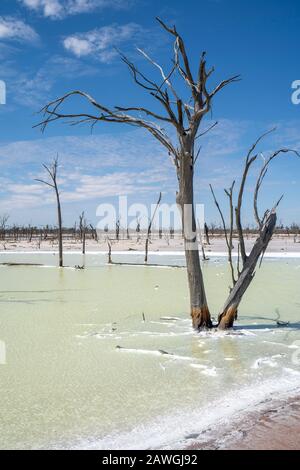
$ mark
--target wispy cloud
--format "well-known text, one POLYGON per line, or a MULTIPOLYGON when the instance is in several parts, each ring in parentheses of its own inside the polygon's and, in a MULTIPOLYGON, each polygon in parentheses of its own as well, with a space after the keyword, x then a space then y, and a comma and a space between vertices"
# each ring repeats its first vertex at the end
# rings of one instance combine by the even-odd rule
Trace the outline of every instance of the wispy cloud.
POLYGON ((104 63, 112 61, 110 60, 117 55, 117 53, 114 47, 126 42, 136 40, 143 30, 140 26, 134 23, 131 23, 123 25, 114 24, 95 29, 84 33, 79 33, 66 37, 63 41, 64 48, 78 57, 90 56, 90 55, 104 63))
POLYGON ((21 20, 10 16, 0 16, 0 40, 12 40, 20 42, 29 42, 33 43, 38 41, 39 37, 33 28, 21 20))
MULTIPOLYGON (((107 168, 132 168, 147 169, 156 165, 162 167, 162 165, 169 165, 169 159, 162 147, 157 143, 143 131, 130 131, 117 135, 109 134, 78 136, 42 137, 35 140, 21 141, 13 142, 0 145, 0 166, 2 175, 7 170, 12 167, 16 169, 24 166, 38 169, 42 162, 50 161, 58 153, 61 161, 66 166, 70 165, 73 174, 75 167, 79 172, 84 172, 88 167, 92 172, 107 168)), ((37 131, 37 136, 41 135, 37 131)))
MULTIPOLYGON (((34 179, 42 177, 41 162, 49 163, 58 152, 60 161, 59 181, 62 193, 62 200, 71 214, 73 205, 80 207, 90 204, 94 209, 104 200, 120 195, 127 195, 133 197, 138 201, 142 199, 152 201, 153 195, 163 190, 164 197, 174 201, 177 186, 176 173, 167 154, 161 146, 143 131, 136 130, 122 133, 122 135, 106 134, 99 135, 41 138, 36 140, 16 142, 0 145, 0 165, 3 181, 2 186, 0 212, 9 212, 14 214, 17 209, 26 211, 53 203, 53 195, 47 188, 34 183, 34 179)), ((225 173, 217 174, 213 171, 217 159, 223 163, 226 157, 225 146, 228 153, 237 148, 240 135, 237 126, 225 121, 218 131, 219 146, 215 146, 213 136, 206 143, 205 150, 209 155, 206 173, 210 175, 212 182, 223 184, 225 173)), ((204 187, 203 182, 196 177, 196 190, 199 183, 204 187)))
POLYGON ((133 2, 133 0, 17 0, 22 4, 32 10, 46 17, 54 20, 61 19, 68 16, 85 13, 89 13, 93 11, 100 10, 107 8, 119 9, 128 8, 133 2))
POLYGON ((97 73, 97 69, 91 65, 87 64, 82 65, 81 61, 76 58, 56 55, 48 60, 45 64, 35 70, 33 67, 23 71, 19 71, 17 65, 14 61, 6 61, 2 66, 1 73, 2 77, 8 81, 13 104, 29 107, 36 111, 42 107, 49 98, 51 92, 57 83, 62 77, 66 80, 72 80, 75 76, 79 78, 90 76, 97 73))
MULTIPOLYGON (((53 193, 47 187, 35 183, 35 178, 44 177, 41 162, 49 163, 58 152, 60 161, 59 178, 65 217, 70 223, 83 207, 89 209, 90 217, 94 218, 97 205, 104 201, 113 202, 113 198, 119 195, 128 195, 135 202, 147 201, 153 203, 153 195, 162 190, 164 194, 164 201, 174 202, 177 186, 176 173, 164 149, 142 130, 130 130, 121 134, 104 134, 81 136, 53 137, 45 137, 30 141, 13 142, 0 145, 0 213, 9 212, 15 219, 28 221, 27 217, 37 214, 33 223, 38 223, 49 215, 43 208, 54 202, 53 193)), ((198 160, 195 175, 195 196, 197 201, 205 203, 206 210, 210 221, 219 219, 210 195, 209 183, 212 183, 223 206, 226 207, 223 188, 228 187, 235 178, 239 182, 246 152, 252 142, 252 133, 256 137, 263 129, 254 129, 251 123, 226 120, 220 120, 219 125, 201 143, 203 149, 198 160)), ((289 158, 289 165, 283 157, 274 166, 266 182, 266 187, 261 196, 261 208, 268 207, 277 196, 277 189, 270 194, 269 186, 279 184, 287 188, 286 197, 280 210, 285 211, 294 204, 293 199, 298 201, 299 187, 293 183, 300 165, 296 158, 289 158)), ((259 159, 256 166, 252 171, 247 188, 250 195, 253 190, 253 182, 262 163, 259 159)), ((278 147, 275 135, 261 145, 260 150, 278 147)), ((294 139, 293 123, 287 123, 281 130, 282 135, 288 134, 294 139)), ((250 213, 249 223, 252 215, 252 197, 245 199, 245 216, 250 213)), ((287 222, 293 217, 298 220, 298 216, 292 214, 288 216, 287 222)), ((55 220, 55 211, 49 214, 55 220)))
POLYGON ((47 187, 35 183, 33 179, 44 177, 41 164, 50 162, 58 151, 60 160, 59 181, 62 194, 62 200, 65 204, 93 202, 94 208, 106 198, 114 197, 120 195, 149 195, 155 192, 173 190, 175 181, 175 174, 165 152, 142 132, 137 131, 122 134, 122 138, 108 134, 100 136, 43 138, 35 141, 29 141, 15 142, 0 146, 0 164, 1 168, 0 189, 1 196, 0 213, 5 212, 13 213, 17 210, 44 206, 53 202, 53 196, 47 187))

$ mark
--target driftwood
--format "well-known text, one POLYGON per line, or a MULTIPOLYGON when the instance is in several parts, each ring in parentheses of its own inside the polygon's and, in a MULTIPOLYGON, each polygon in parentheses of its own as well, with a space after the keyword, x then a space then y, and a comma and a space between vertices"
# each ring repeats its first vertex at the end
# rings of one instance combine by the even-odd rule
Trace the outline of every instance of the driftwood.
POLYGON ((165 267, 181 269, 186 269, 186 267, 185 266, 175 265, 163 265, 156 263, 150 263, 144 264, 140 263, 128 262, 117 262, 111 261, 108 263, 113 265, 120 266, 138 266, 157 267, 165 267))
POLYGON ((143 351, 153 353, 159 352, 162 356, 163 355, 173 356, 174 354, 161 349, 149 351, 145 350, 141 350, 134 348, 129 348, 123 347, 117 344, 116 349, 119 350, 134 352, 133 351, 139 352, 143 351))
POLYGON ((33 263, 19 263, 7 262, 3 262, 5 263, 0 263, 1 266, 16 267, 20 267, 35 266, 44 266, 43 264, 33 263))

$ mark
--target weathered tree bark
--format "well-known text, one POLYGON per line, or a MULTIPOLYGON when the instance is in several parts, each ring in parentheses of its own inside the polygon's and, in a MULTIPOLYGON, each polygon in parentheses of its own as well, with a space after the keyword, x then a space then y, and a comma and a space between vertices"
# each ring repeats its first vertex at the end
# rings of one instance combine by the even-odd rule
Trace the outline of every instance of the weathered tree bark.
POLYGON ((207 302, 200 262, 199 251, 197 239, 195 213, 194 207, 193 174, 193 156, 191 148, 186 147, 186 151, 183 150, 183 154, 181 157, 181 163, 178 175, 179 183, 179 191, 177 195, 177 203, 180 207, 182 218, 182 224, 184 240, 184 244, 187 272, 188 283, 190 295, 190 308, 193 326, 195 329, 208 328, 212 327, 212 324, 207 302))
POLYGON ((60 197, 56 182, 56 179, 55 182, 55 190, 57 201, 58 222, 58 232, 59 252, 59 267, 63 267, 63 240, 62 221, 62 215, 61 210, 60 197))
POLYGON ((239 305, 246 291, 254 278, 256 265, 260 257, 263 256, 275 230, 277 217, 275 212, 271 212, 266 221, 263 228, 252 249, 250 254, 247 258, 240 275, 228 298, 225 303, 223 310, 218 319, 218 327, 221 329, 231 328, 237 315, 239 305))

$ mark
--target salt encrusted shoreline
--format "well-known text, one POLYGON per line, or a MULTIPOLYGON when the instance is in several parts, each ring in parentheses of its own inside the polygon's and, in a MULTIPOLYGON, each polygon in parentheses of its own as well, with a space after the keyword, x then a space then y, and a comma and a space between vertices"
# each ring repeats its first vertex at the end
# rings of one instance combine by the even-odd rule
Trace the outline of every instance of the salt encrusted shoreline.
POLYGON ((215 433, 214 437, 209 436, 205 439, 205 432, 199 440, 195 439, 190 444, 188 440, 185 448, 189 450, 300 450, 300 393, 294 391, 290 397, 286 396, 267 399, 262 402, 254 409, 245 411, 242 416, 233 419, 232 423, 221 431, 215 433))
MULTIPOLYGON (((31 242, 23 241, 14 242, 12 241, 0 241, 0 253, 25 252, 43 253, 46 252, 56 252, 58 249, 56 241, 44 240, 40 243, 35 240, 31 242)), ((294 236, 281 236, 275 235, 270 243, 266 255, 267 256, 278 254, 282 255, 282 257, 290 255, 300 256, 300 244, 297 237, 295 242, 294 236)), ((180 254, 184 251, 182 238, 168 239, 160 239, 156 238, 151 239, 149 246, 149 252, 157 254, 161 253, 180 254)), ((146 245, 144 240, 137 241, 135 236, 128 240, 123 238, 118 241, 111 239, 112 251, 116 253, 124 252, 129 253, 143 253, 146 245)), ((207 256, 221 256, 227 253, 225 238, 219 237, 215 237, 210 239, 210 245, 204 244, 205 251, 207 256)), ((88 239, 86 242, 86 253, 107 252, 107 243, 104 238, 97 241, 88 239)), ((66 239, 64 242, 64 249, 65 253, 71 253, 73 252, 80 253, 82 249, 82 245, 80 241, 76 241, 66 239)), ((249 252, 256 238, 252 235, 245 239, 246 250, 249 252)), ((233 243, 234 247, 233 253, 237 254, 238 241, 234 239, 233 243)))

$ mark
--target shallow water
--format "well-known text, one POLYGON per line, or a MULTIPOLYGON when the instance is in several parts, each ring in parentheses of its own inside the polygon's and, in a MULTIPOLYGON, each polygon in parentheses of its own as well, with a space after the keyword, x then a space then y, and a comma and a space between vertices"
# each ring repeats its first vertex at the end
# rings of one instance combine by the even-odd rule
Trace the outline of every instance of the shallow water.
MULTIPOLYGON (((185 269, 163 267, 105 266, 100 255, 85 255, 86 270, 60 269, 51 266, 57 259, 52 255, 1 255, 1 262, 27 262, 46 263, 49 267, 27 266, 0 266, 0 338, 6 345, 6 364, 0 365, 0 448, 138 448, 178 446, 189 434, 203 430, 221 420, 229 419, 231 414, 268 397, 269 393, 292 389, 300 385, 300 265, 299 260, 266 260, 249 290, 241 307, 239 319, 234 334, 197 334, 192 331, 188 314, 188 297, 185 269), (278 311, 281 320, 291 321, 288 327, 278 328, 275 321, 278 311)), ((211 309, 216 315, 225 299, 230 281, 226 261, 215 258, 203 266, 211 309)), ((70 255, 65 259, 69 265, 82 264, 82 255, 70 255)), ((172 260, 176 264, 182 264, 182 258, 173 256, 172 260)), ((167 258, 153 256, 151 261, 155 263, 167 258)))

